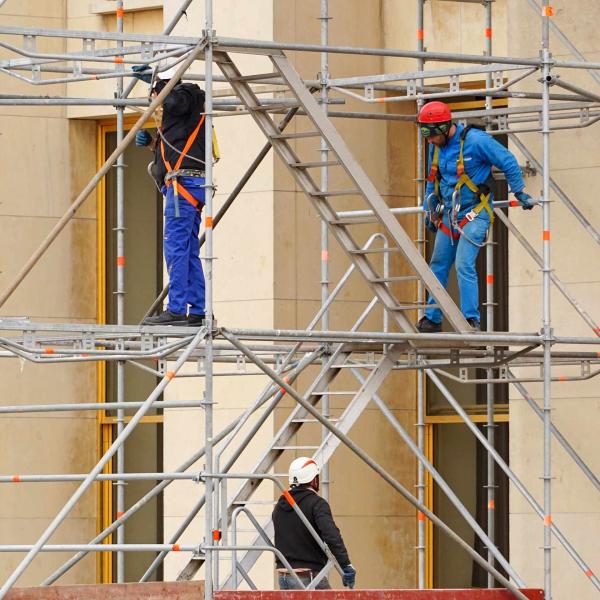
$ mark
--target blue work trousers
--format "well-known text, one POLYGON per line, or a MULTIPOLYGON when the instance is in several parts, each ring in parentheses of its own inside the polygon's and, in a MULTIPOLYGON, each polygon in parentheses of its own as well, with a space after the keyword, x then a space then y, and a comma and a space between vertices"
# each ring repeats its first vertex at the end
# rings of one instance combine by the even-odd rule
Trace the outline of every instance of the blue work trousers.
POLYGON ((169 277, 168 311, 182 315, 188 313, 199 315, 205 314, 205 281, 200 256, 199 233, 201 218, 201 212, 205 202, 204 178, 182 177, 178 181, 199 203, 196 208, 180 194, 178 198, 179 216, 176 216, 174 186, 163 186, 162 191, 165 198, 163 249, 169 277))
MULTIPOLYGON (((311 582, 313 578, 313 574, 309 572, 307 573, 298 573, 298 576, 305 588, 300 587, 295 578, 289 573, 279 573, 279 590, 300 590, 306 588, 311 582)), ((324 577, 317 585, 315 589, 322 590, 332 589, 327 577, 324 577)))
MULTIPOLYGON (((437 230, 434 248, 430 263, 430 267, 442 285, 446 288, 451 267, 455 265, 460 297, 460 308, 466 319, 473 318, 480 322, 478 283, 476 267, 476 260, 480 249, 476 244, 483 244, 490 222, 489 214, 483 209, 474 219, 462 227, 464 233, 458 240, 454 240, 440 229, 437 230)), ((442 311, 438 308, 431 307, 425 310, 425 316, 434 323, 441 323, 443 318, 442 311)), ((450 229, 449 211, 445 211, 443 215, 443 223, 450 229)), ((459 223, 472 208, 462 210, 458 217, 459 223)), ((428 304, 436 304, 435 300, 429 293, 428 304)))

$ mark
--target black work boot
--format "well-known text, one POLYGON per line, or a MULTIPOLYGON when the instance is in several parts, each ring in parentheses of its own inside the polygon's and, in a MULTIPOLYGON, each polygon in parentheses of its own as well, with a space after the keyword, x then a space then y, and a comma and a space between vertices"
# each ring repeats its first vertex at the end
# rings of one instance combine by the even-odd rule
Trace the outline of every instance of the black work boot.
POLYGON ((441 327, 442 329, 441 323, 436 323, 424 316, 419 321, 417 325, 417 330, 421 333, 437 333, 441 332, 441 327))
POLYGON ((475 318, 470 318, 466 319, 468 324, 476 331, 481 331, 480 322, 480 321, 475 318))
POLYGON ((189 313, 187 320, 187 325, 191 327, 201 327, 204 323, 206 316, 205 314, 197 314, 189 313))
POLYGON ((186 326, 188 322, 186 314, 182 314, 174 313, 168 310, 166 310, 156 316, 148 317, 142 321, 142 325, 147 326, 186 326))

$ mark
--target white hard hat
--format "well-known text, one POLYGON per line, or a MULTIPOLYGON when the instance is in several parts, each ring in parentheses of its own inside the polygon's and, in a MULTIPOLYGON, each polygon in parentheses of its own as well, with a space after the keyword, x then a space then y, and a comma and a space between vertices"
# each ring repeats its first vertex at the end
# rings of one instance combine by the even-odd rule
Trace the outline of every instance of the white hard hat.
POLYGON ((291 486, 309 483, 318 475, 320 471, 319 467, 315 461, 308 457, 299 457, 290 464, 289 471, 289 484, 291 486))
POLYGON ((177 70, 179 65, 175 65, 158 73, 157 76, 160 79, 164 80, 168 80, 172 78, 175 74, 177 70))

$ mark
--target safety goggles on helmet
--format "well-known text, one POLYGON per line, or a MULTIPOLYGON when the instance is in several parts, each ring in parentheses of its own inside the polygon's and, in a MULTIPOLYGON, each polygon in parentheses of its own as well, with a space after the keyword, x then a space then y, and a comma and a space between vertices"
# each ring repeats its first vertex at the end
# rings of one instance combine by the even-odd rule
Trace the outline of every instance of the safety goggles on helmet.
POLYGON ((451 125, 451 121, 446 122, 438 123, 419 123, 419 128, 422 136, 427 138, 438 135, 445 135, 449 132, 451 125))

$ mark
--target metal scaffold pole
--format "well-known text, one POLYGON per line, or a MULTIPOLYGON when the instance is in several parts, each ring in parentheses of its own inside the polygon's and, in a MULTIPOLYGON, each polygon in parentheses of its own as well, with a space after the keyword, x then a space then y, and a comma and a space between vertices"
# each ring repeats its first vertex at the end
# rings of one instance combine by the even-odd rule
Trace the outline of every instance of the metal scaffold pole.
MULTIPOLYGON (((486 298, 485 302, 486 312, 486 328, 488 332, 494 331, 495 324, 494 319, 495 306, 494 285, 494 235, 493 222, 490 226, 486 246, 486 298)), ((487 518, 487 536, 495 544, 495 464, 492 454, 488 451, 486 469, 487 473, 486 494, 487 518)), ((491 447, 495 447, 495 388, 493 383, 487 383, 486 388, 486 425, 487 439, 491 447)), ((492 0, 485 0, 484 6, 485 10, 485 46, 484 55, 492 56, 493 15, 492 10, 493 5, 492 0)), ((494 566, 494 555, 488 547, 487 554, 487 559, 490 565, 494 566)), ((492 89, 492 73, 487 73, 486 78, 486 88, 492 89)), ((492 110, 492 100, 491 96, 486 96, 485 103, 486 110, 492 110)), ((487 574, 487 587, 492 589, 495 585, 494 578, 487 574)), ((493 379, 493 370, 488 369, 486 374, 489 379, 493 379)), ((487 130, 491 130, 489 118, 485 126, 487 130)))
POLYGON ((542 333, 544 339, 543 400, 543 465, 544 555, 544 588, 545 600, 552 600, 552 517, 551 502, 552 480, 551 457, 551 413, 552 409, 551 386, 551 354, 553 333, 551 323, 551 300, 550 229, 550 137, 549 98, 552 75, 551 68, 550 37, 549 32, 552 9, 548 0, 543 0, 542 13, 542 43, 541 48, 543 95, 542 128, 543 154, 543 168, 542 175, 543 183, 542 196, 543 220, 543 319, 542 333))
MULTIPOLYGON (((329 294, 329 236, 327 222, 320 218, 321 256, 321 305, 324 306, 327 302, 329 294)), ((328 54, 325 50, 320 56, 321 103, 324 114, 328 115, 329 87, 329 73, 328 54)), ((320 43, 324 46, 329 45, 329 0, 320 0, 320 43)), ((323 193, 327 192, 329 187, 329 168, 327 164, 329 149, 325 138, 320 138, 320 154, 322 162, 320 188, 323 193)), ((322 491, 324 499, 329 499, 330 489, 330 467, 328 463, 322 465, 322 491)), ((330 397, 327 393, 322 396, 322 413, 325 419, 330 417, 330 397)), ((323 313, 322 330, 329 330, 329 311, 327 310, 323 313)), ((329 432, 323 426, 322 431, 322 441, 326 438, 329 432)))
MULTIPOLYGON (((205 36, 207 42, 205 52, 205 200, 205 238, 204 251, 205 273, 205 312, 208 331, 205 346, 204 374, 205 374, 204 406, 205 426, 205 471, 214 474, 214 447, 213 432, 214 422, 213 335, 214 317, 213 294, 214 290, 213 269, 214 265, 213 246, 213 199, 214 195, 212 139, 213 119, 213 42, 215 34, 213 27, 213 0, 205 0, 205 36)), ((214 590, 218 587, 218 554, 213 554, 211 547, 219 544, 219 536, 212 534, 217 528, 216 512, 219 508, 214 501, 215 480, 208 475, 205 480, 205 529, 203 546, 205 551, 205 585, 204 590, 205 600, 212 600, 214 590)))
MULTIPOLYGON (((426 385, 423 370, 419 369, 416 374, 417 382, 417 441, 419 452, 425 454, 425 442, 426 434, 425 415, 426 411, 425 400, 426 385)), ((418 585, 419 589, 427 588, 426 555, 426 532, 427 524, 424 515, 419 511, 417 515, 417 529, 418 585)), ((425 193, 425 154, 424 143, 419 130, 416 134, 417 158, 416 178, 417 182, 417 207, 424 207, 425 193)), ((417 26, 416 35, 418 52, 424 52, 424 0, 417 0, 417 26)), ((425 504, 426 492, 426 478, 424 464, 419 460, 417 468, 417 497, 420 504, 425 504)), ((422 210, 417 216, 417 237, 420 250, 424 258, 426 257, 426 233, 424 216, 422 210)), ((417 286, 417 303, 421 305, 426 299, 424 283, 419 279, 417 286)), ((426 66, 423 58, 417 58, 417 69, 422 72, 426 66)), ((417 100, 417 113, 424 104, 424 100, 417 100)), ((424 311, 419 308, 418 315, 420 319, 423 315, 424 311)), ((418 86, 423 87, 424 79, 419 79, 418 86)))
MULTIPOLYGON (((117 250, 116 254, 117 284, 116 296, 117 306, 117 325, 125 325, 125 195, 124 172, 125 167, 124 152, 117 157, 116 168, 116 236, 117 250)), ((116 382, 117 388, 117 402, 122 404, 125 400, 125 361, 118 361, 116 382)), ((116 490, 116 517, 120 517, 125 511, 125 491, 126 481, 119 480, 114 483, 116 490)), ((117 146, 122 143, 124 136, 124 107, 120 106, 116 108, 117 140, 117 146)), ((117 583, 123 583, 125 579, 125 553, 120 549, 116 554, 117 560, 117 583)), ((116 471, 119 475, 125 472, 125 445, 118 447, 116 462, 116 471)), ((117 32, 123 34, 123 21, 124 13, 123 0, 117 0, 116 16, 117 32)), ((117 436, 122 433, 124 426, 125 411, 120 407, 117 411, 117 436)), ((117 544, 121 546, 125 544, 125 527, 123 523, 117 530, 117 544)), ((124 78, 120 76, 117 80, 117 88, 116 97, 122 99, 124 78)), ((118 70, 123 71, 123 62, 117 64, 118 70)), ((123 42, 118 41, 117 48, 123 48, 123 42)))

